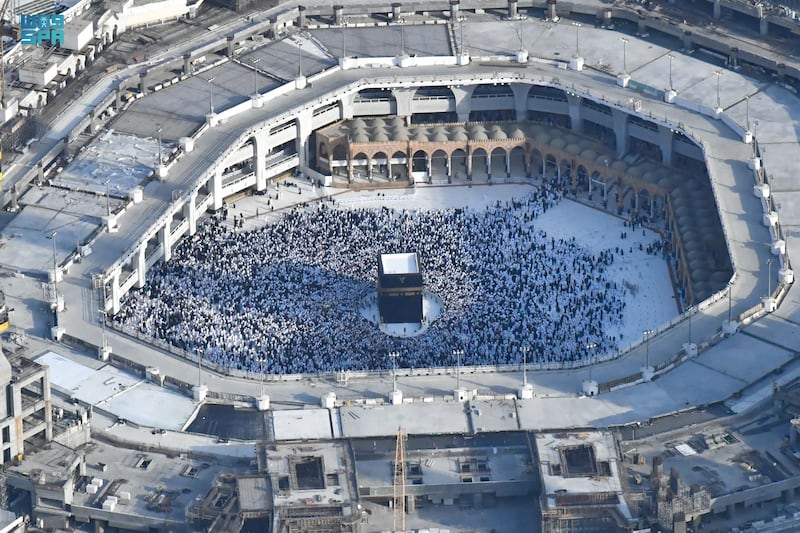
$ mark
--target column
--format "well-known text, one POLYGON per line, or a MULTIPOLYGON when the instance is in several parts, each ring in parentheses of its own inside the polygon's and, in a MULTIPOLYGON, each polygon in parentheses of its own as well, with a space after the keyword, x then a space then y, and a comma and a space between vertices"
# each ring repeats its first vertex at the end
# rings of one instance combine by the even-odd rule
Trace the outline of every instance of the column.
POLYGON ((683 48, 686 53, 691 52, 693 48, 693 44, 692 33, 691 31, 685 30, 682 39, 683 43, 683 48))
POLYGON ((506 150, 504 158, 505 156, 506 177, 510 177, 511 175, 511 167, 510 169, 511 164, 510 155, 509 151, 507 151, 506 150))
POLYGON ((137 272, 137 282, 136 287, 140 289, 143 288, 146 282, 146 258, 147 242, 143 242, 137 250, 136 260, 137 264, 136 268, 137 272))
POLYGON ((567 94, 568 106, 571 125, 571 129, 577 133, 582 133, 582 128, 581 97, 574 94, 567 94))
POLYGON ((116 111, 120 111, 122 106, 122 87, 118 86, 115 90, 114 110, 116 111))
MULTIPOLYGON (((340 115, 342 120, 349 120, 354 118, 354 102, 355 94, 349 94, 343 96, 339 102, 340 111, 340 115)), ((399 110, 399 102, 398 104, 398 108, 399 110)), ((398 110, 398 116, 400 114, 398 110)))
POLYGON ((212 186, 210 189, 212 192, 213 199, 212 208, 216 211, 222 208, 223 201, 222 188, 222 176, 223 168, 219 166, 214 169, 214 172, 212 178, 212 186))
POLYGON ((344 24, 344 20, 343 5, 333 5, 333 16, 335 25, 340 26, 344 24))
POLYGON ((492 175, 492 162, 491 153, 487 151, 486 155, 486 159, 487 177, 490 179, 492 175))
POLYGON ((401 10, 402 4, 399 2, 393 2, 391 6, 392 8, 392 17, 394 22, 399 22, 401 18, 401 10))
POLYGON ((265 129, 253 136, 253 167, 256 179, 256 191, 264 191, 267 187, 266 164, 265 160, 267 151, 268 130, 265 129))
POLYGON ((523 121, 527 119, 528 105, 528 97, 530 89, 530 85, 524 84, 514 83, 510 85, 514 95, 516 121, 523 121))
POLYGON ((396 101, 397 110, 396 115, 402 117, 410 118, 413 113, 413 98, 417 88, 409 87, 402 87, 400 88, 393 88, 392 93, 396 101))
POLYGON ((43 392, 45 423, 45 437, 48 442, 53 439, 53 435, 52 404, 50 383, 49 376, 49 369, 46 365, 44 368, 44 374, 41 379, 42 392, 43 392))
POLYGON ((769 23, 767 18, 763 15, 762 14, 760 20, 759 25, 760 31, 760 35, 765 36, 769 35, 769 23))
POLYGON ((147 73, 143 72, 139 74, 140 79, 139 82, 139 88, 142 95, 146 95, 147 94, 146 81, 146 74, 147 73))
POLYGON ((234 36, 230 34, 227 38, 227 57, 231 60, 234 56, 235 44, 234 36))
POLYGON ((168 262, 171 258, 171 248, 172 244, 171 239, 171 231, 170 227, 172 222, 171 218, 161 229, 159 233, 163 251, 163 261, 168 262))
POLYGON ((426 166, 427 174, 429 178, 432 178, 432 156, 430 153, 426 153, 426 166))
POLYGON ((452 87, 451 89, 455 97, 455 110, 457 114, 457 120, 460 122, 468 122, 471 110, 471 99, 475 86, 458 86, 456 87, 452 87))
POLYGON ((197 222, 198 218, 197 211, 197 202, 198 194, 199 193, 195 192, 191 194, 189 199, 186 205, 186 215, 188 219, 189 228, 188 229, 188 235, 194 235, 197 231, 197 222))
POLYGON ((546 10, 546 17, 548 21, 557 21, 558 19, 557 11, 556 6, 556 0, 547 0, 546 5, 547 3, 546 10))
POLYGON ((721 17, 721 0, 713 0, 713 18, 716 19, 720 19, 721 17))
POLYGON ((514 20, 518 18, 518 5, 517 0, 508 0, 508 17, 510 20, 514 20))
POLYGON ((305 27, 307 22, 306 17, 306 7, 302 5, 301 5, 299 6, 298 7, 298 20, 297 24, 299 28, 303 28, 305 27))
POLYGON ((452 154, 448 154, 447 157, 446 161, 447 169, 447 174, 448 178, 452 178, 452 154))
POLYGON ((662 163, 667 166, 672 166, 673 144, 673 133, 670 128, 659 126, 659 144, 662 154, 662 163))
POLYGON ((120 287, 120 271, 118 267, 113 273, 111 281, 112 282, 111 291, 111 314, 114 315, 118 313, 121 307, 121 296, 122 298, 120 287))
POLYGON ((466 151, 466 170, 467 178, 470 179, 472 178, 472 158, 471 149, 469 145, 468 144, 466 151))
POLYGON ((192 73, 191 54, 187 53, 183 55, 184 62, 183 69, 183 74, 187 76, 191 75, 192 73))
POLYGON ((299 113, 296 119, 296 148, 299 158, 299 166, 302 170, 308 167, 309 159, 309 149, 308 144, 313 131, 312 127, 313 123, 313 111, 309 109, 299 113))
POLYGON ((459 4, 460 0, 450 0, 450 21, 457 21, 459 17, 459 4))
POLYGON ((613 127, 616 138, 617 155, 621 157, 627 153, 628 149, 628 145, 627 122, 628 114, 622 111, 616 109, 612 109, 612 117, 613 127))

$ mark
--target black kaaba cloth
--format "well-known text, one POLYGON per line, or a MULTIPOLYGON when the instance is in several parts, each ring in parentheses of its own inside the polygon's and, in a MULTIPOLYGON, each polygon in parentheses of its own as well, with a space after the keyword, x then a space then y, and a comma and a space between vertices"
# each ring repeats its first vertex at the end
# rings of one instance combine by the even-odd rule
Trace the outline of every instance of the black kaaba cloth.
POLYGON ((417 253, 394 253, 392 254, 380 254, 378 260, 378 305, 382 323, 421 323, 423 315, 422 297, 423 293, 423 278, 417 253))

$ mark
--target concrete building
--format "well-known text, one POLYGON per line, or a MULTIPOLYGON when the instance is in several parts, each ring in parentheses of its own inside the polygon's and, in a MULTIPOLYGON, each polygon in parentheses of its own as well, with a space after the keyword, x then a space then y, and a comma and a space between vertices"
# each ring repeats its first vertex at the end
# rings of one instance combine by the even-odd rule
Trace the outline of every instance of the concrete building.
POLYGON ((570 432, 566 433, 547 433, 536 435, 535 442, 542 485, 540 504, 542 515, 542 531, 548 533, 567 531, 606 531, 629 530, 635 523, 635 518, 631 513, 625 500, 615 443, 612 434, 608 432, 570 432))

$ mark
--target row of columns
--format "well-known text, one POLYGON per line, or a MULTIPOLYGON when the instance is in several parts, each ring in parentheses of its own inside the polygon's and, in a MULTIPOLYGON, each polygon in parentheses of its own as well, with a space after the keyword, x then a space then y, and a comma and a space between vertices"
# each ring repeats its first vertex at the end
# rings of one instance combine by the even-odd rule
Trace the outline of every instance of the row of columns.
MULTIPOLYGON (((252 139, 254 170, 257 191, 266 190, 268 181, 266 163, 267 154, 271 148, 269 140, 269 130, 265 128, 253 135, 252 139)), ((307 166, 309 161, 309 143, 313 125, 313 115, 311 109, 300 113, 296 118, 295 133, 296 145, 301 168, 307 166)), ((217 210, 222 208, 224 200, 223 191, 223 173, 227 163, 222 162, 214 168, 207 185, 212 197, 212 209, 217 210)), ((137 276, 136 286, 142 288, 146 282, 148 241, 141 243, 132 259, 132 268, 137 276)), ((121 267, 112 272, 107 282, 110 287, 109 313, 116 314, 120 309, 122 296, 121 278, 121 267)), ((198 193, 194 192, 180 212, 183 219, 188 221, 188 235, 196 234, 199 215, 197 207, 198 193)), ((172 219, 168 219, 163 227, 158 230, 157 236, 165 261, 170 260, 175 243, 172 234, 172 219)))
MULTIPOLYGON (((332 6, 332 21, 334 25, 341 26, 346 24, 346 20, 344 10, 344 6, 340 4, 336 4, 332 6)), ((520 18, 518 6, 518 0, 507 0, 507 16, 509 20, 516 20, 520 18)), ((449 12, 450 20, 455 21, 459 20, 460 10, 460 0, 450 0, 449 7, 449 12)), ((303 28, 308 25, 307 7, 302 5, 298 7, 297 23, 298 27, 303 28)), ((391 5, 392 10, 391 15, 393 21, 397 22, 402 20, 402 3, 394 1, 391 5)), ((548 20, 557 20, 556 11, 556 0, 548 0, 548 20)))

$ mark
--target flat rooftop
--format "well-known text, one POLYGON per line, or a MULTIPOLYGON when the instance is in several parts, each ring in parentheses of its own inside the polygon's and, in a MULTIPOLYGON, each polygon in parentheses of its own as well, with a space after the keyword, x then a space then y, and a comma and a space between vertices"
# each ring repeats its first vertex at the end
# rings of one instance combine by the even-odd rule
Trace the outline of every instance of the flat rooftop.
POLYGON ((382 267, 383 273, 391 275, 410 274, 416 274, 420 272, 418 257, 416 253, 394 253, 392 254, 381 254, 380 259, 382 267))

